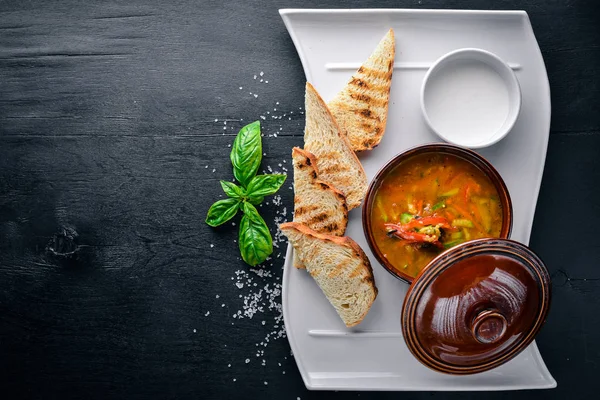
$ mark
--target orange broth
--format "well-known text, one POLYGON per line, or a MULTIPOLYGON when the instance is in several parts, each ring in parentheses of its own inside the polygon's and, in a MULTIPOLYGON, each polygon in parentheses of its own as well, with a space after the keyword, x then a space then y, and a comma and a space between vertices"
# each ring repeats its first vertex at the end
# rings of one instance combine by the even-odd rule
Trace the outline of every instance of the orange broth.
POLYGON ((461 158, 450 154, 428 153, 413 156, 400 164, 384 177, 376 193, 370 217, 375 242, 384 256, 398 270, 414 278, 436 256, 446 249, 468 240, 486 237, 499 237, 502 224, 502 208, 497 191, 493 183, 484 173, 471 163, 461 158), (432 216, 445 218, 452 227, 451 229, 439 229, 441 248, 421 243, 410 243, 406 240, 387 234, 390 230, 383 225, 389 223, 399 224, 414 216, 418 218, 432 216))

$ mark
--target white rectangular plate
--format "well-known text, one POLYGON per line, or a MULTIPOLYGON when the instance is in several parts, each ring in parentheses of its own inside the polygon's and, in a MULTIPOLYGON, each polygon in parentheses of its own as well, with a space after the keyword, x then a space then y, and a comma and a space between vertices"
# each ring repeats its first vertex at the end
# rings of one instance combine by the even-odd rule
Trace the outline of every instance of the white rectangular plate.
MULTIPOLYGON (((359 155, 369 179, 393 156, 412 146, 439 141, 426 126, 419 108, 419 91, 427 68, 440 56, 457 48, 474 47, 491 51, 506 61, 515 71, 522 90, 521 113, 513 129, 505 139, 491 147, 480 151, 501 173, 511 193, 514 209, 513 239, 528 244, 544 165, 550 126, 550 91, 544 63, 527 15, 524 11, 456 11, 383 9, 345 10, 302 10, 284 9, 280 13, 297 49, 307 78, 327 101, 334 96, 371 52, 390 27, 394 29, 396 38, 396 55, 386 133, 380 145, 375 150, 359 155)), ((451 376, 435 372, 421 365, 408 351, 401 334, 400 315, 402 304, 408 285, 395 279, 380 266, 369 250, 362 230, 361 209, 351 211, 347 233, 364 249, 372 262, 379 295, 367 317, 358 327, 351 329, 345 327, 318 287, 306 271, 294 269, 291 264, 292 249, 288 247, 283 284, 283 308, 287 334, 306 388, 330 390, 499 390, 552 388, 557 385, 545 366, 535 343, 505 365, 484 373, 468 376, 451 376)))

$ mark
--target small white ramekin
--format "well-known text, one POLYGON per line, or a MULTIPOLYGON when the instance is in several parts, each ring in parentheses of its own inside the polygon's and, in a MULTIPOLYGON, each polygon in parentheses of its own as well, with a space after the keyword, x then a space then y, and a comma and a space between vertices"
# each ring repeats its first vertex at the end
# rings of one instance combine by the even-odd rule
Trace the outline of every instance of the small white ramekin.
MULTIPOLYGON (((496 143, 505 137, 513 127, 519 114, 521 106, 521 90, 515 74, 509 65, 494 54, 485 50, 473 48, 465 48, 452 51, 439 58, 429 69, 423 81, 420 97, 421 107, 424 118, 430 129, 446 142, 474 149, 486 147, 496 143), (452 75, 452 68, 458 68, 462 65, 468 65, 470 62, 478 68, 490 68, 499 75, 506 88, 508 95, 508 109, 504 122, 497 128, 490 128, 489 131, 481 130, 481 132, 462 132, 455 129, 447 129, 438 121, 432 120, 427 108, 430 101, 426 101, 426 97, 431 97, 432 93, 428 94, 430 79, 435 76, 438 81, 444 78, 444 74, 452 75)), ((499 114, 497 118, 503 118, 499 114)))

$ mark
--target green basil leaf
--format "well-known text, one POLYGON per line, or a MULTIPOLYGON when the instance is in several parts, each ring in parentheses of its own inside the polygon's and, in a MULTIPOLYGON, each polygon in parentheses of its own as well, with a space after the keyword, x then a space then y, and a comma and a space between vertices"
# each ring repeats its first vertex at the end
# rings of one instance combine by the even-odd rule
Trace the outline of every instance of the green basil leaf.
POLYGON ((234 183, 226 181, 221 180, 220 182, 223 190, 228 197, 236 199, 241 199, 246 195, 245 190, 234 183))
POLYGON ((247 201, 254 205, 259 205, 264 199, 264 197, 260 196, 261 197, 248 196, 247 201))
POLYGON ((205 222, 209 225, 213 227, 219 226, 234 217, 238 210, 238 208, 241 200, 230 198, 227 199, 219 200, 212 205, 208 211, 207 216, 205 222))
POLYGON ((240 222, 239 235, 239 244, 240 252, 244 261, 251 266, 255 266, 265 261, 268 256, 272 254, 273 250, 272 238, 267 225, 254 206, 247 202, 243 202, 242 207, 244 214, 240 222))
POLYGON ((271 195, 277 192, 281 186, 285 181, 287 176, 282 174, 269 174, 265 175, 258 175, 253 178, 249 183, 247 187, 247 192, 248 196, 257 197, 262 197, 266 196, 271 195))
POLYGON ((245 187, 250 180, 255 176, 262 159, 262 144, 260 128, 260 122, 256 121, 247 125, 240 130, 234 141, 230 157, 233 167, 233 172, 236 179, 245 187))

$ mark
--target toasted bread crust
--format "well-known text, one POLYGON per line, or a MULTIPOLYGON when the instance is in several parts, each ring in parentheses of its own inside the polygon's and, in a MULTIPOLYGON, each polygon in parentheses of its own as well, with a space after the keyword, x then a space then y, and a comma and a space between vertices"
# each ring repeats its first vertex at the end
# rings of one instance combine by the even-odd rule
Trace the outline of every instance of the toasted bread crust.
POLYGON ((351 146, 354 151, 361 151, 373 149, 379 144, 384 134, 387 122, 389 99, 395 54, 395 40, 394 33, 391 28, 369 57, 353 75, 344 88, 329 102, 329 106, 338 123, 347 137, 351 146))
MULTIPOLYGON (((348 220, 348 209, 345 196, 338 190, 332 186, 318 179, 318 172, 316 160, 313 154, 295 146, 292 150, 292 155, 294 170, 294 188, 295 192, 294 203, 294 221, 303 224, 320 233, 325 233, 340 236, 344 234, 348 220), (313 201, 316 196, 322 203, 317 204, 313 201)), ((295 268, 305 268, 295 254, 294 263, 295 268)))
MULTIPOLYGON (((326 122, 332 124, 336 133, 336 139, 340 140, 344 155, 333 151, 327 152, 323 149, 319 149, 318 146, 312 144, 312 141, 307 139, 309 134, 308 129, 305 135, 305 149, 314 154, 316 159, 316 163, 322 180, 330 184, 342 192, 345 196, 349 210, 359 206, 364 198, 367 188, 367 181, 366 174, 358 158, 354 152, 345 134, 344 135, 329 108, 315 88, 308 81, 306 84, 306 95, 317 102, 320 109, 326 112, 329 120, 326 122), (352 180, 347 176, 352 176, 352 180)), ((306 112, 307 124, 310 117, 306 112)))
MULTIPOLYGON (((295 222, 288 222, 280 225, 280 228, 284 233, 288 230, 295 230, 302 234, 319 240, 325 242, 330 242, 351 249, 352 253, 359 261, 359 268, 366 268, 366 275, 362 279, 364 283, 373 289, 373 295, 364 311, 360 315, 355 322, 347 323, 345 322, 348 327, 357 326, 364 318, 370 309, 378 294, 378 290, 374 282, 373 271, 370 262, 368 258, 362 249, 355 241, 348 237, 339 237, 331 235, 319 233, 302 224, 295 222)), ((342 270, 343 266, 338 266, 337 271, 342 270)), ((309 270, 312 276, 315 272, 309 270)))

